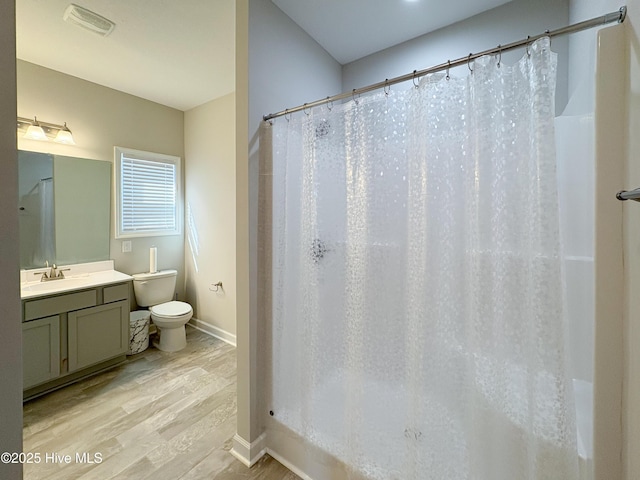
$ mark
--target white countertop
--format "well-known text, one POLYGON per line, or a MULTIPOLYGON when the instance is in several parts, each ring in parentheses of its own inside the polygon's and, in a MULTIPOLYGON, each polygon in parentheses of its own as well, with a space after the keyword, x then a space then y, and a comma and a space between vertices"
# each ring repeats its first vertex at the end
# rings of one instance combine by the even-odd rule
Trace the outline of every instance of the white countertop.
POLYGON ((131 276, 115 270, 113 260, 61 266, 57 269, 70 269, 64 272, 65 279, 40 281, 42 272, 49 272, 48 268, 41 268, 21 271, 21 298, 26 299, 90 288, 129 281, 133 279, 131 276))

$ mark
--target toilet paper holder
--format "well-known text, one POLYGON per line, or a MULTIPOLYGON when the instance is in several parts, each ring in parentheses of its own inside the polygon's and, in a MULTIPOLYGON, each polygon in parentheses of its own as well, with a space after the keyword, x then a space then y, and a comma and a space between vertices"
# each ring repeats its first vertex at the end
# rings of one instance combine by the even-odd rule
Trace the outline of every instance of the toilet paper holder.
POLYGON ((210 290, 214 292, 224 291, 223 288, 223 283, 220 281, 218 281, 218 282, 212 285, 211 284, 210 290))

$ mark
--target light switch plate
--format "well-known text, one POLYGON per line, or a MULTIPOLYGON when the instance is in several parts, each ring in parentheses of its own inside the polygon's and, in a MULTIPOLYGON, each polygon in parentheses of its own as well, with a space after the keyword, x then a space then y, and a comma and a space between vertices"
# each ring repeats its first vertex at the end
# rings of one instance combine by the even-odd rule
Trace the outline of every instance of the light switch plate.
POLYGON ((122 252, 124 253, 128 253, 132 251, 132 248, 131 241, 122 241, 122 252))

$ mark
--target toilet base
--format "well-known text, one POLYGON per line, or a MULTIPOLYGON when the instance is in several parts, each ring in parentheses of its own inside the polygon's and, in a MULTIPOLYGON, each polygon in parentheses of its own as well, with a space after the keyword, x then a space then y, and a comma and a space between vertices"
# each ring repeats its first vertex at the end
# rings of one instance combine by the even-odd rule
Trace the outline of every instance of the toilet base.
POLYGON ((169 352, 175 352, 181 350, 187 346, 185 326, 182 325, 176 328, 161 328, 156 326, 159 340, 153 342, 155 347, 162 351, 169 352))

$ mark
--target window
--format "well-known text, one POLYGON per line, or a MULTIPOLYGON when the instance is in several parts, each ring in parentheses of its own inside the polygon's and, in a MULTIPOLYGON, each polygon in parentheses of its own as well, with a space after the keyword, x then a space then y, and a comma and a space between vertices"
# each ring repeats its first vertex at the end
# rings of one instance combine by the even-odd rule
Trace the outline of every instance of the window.
POLYGON ((116 206, 116 238, 169 235, 181 234, 180 172, 181 168, 179 157, 135 150, 115 146, 114 174, 116 206))

